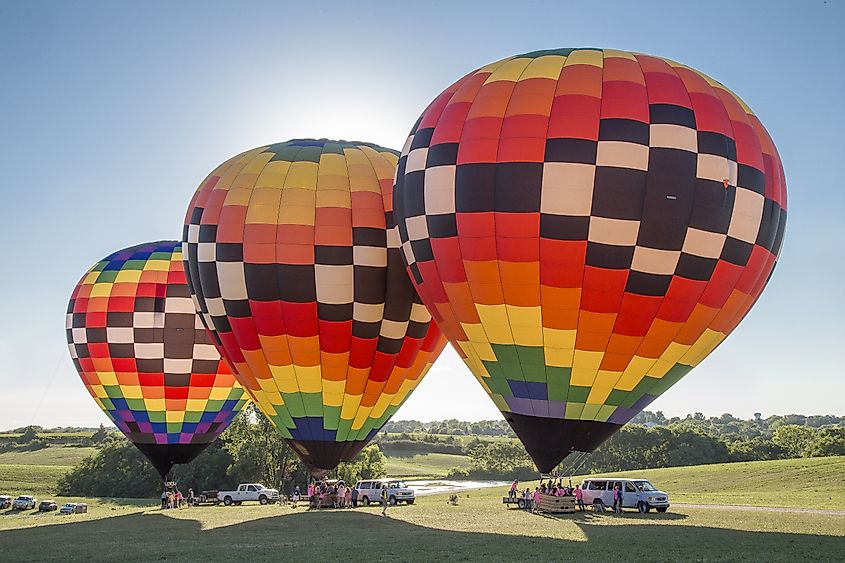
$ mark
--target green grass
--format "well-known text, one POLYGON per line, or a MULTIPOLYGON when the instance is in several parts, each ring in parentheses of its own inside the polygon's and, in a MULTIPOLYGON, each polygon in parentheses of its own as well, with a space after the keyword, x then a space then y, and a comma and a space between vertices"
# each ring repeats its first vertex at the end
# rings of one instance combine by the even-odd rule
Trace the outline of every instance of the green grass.
POLYGON ((437 478, 446 476, 450 469, 467 467, 470 463, 469 457, 453 454, 431 453, 422 454, 413 452, 404 452, 400 450, 394 450, 387 457, 387 472, 390 476, 407 478, 412 477, 430 477, 437 478))
POLYGON ((16 496, 22 494, 32 494, 37 496, 54 495, 56 491, 56 486, 60 478, 73 467, 57 465, 46 466, 15 464, 0 464, 0 494, 16 496))
POLYGON ((0 452, 0 465, 5 464, 21 465, 70 466, 75 465, 90 455, 96 452, 96 448, 90 447, 73 447, 51 446, 40 449, 27 451, 17 450, 0 452))
POLYGON ((647 478, 657 487, 669 494, 672 501, 694 503, 824 508, 835 509, 845 509, 845 455, 834 457, 747 462, 620 472, 612 475, 627 475, 647 478))
POLYGON ((340 558, 351 561, 442 560, 480 560, 493 561, 538 560, 664 561, 697 560, 833 561, 842 558, 845 516, 751 511, 740 509, 719 510, 685 507, 662 514, 581 514, 552 517, 505 508, 500 504, 501 490, 462 492, 458 506, 447 506, 444 495, 420 498, 415 505, 390 508, 388 519, 379 516, 380 508, 315 512, 276 506, 207 507, 165 511, 124 503, 92 502, 89 515, 67 515, 0 512, 0 551, 8 561, 88 560, 150 561, 155 559, 188 560, 235 558, 256 561, 273 561, 290 558, 315 562, 340 558))

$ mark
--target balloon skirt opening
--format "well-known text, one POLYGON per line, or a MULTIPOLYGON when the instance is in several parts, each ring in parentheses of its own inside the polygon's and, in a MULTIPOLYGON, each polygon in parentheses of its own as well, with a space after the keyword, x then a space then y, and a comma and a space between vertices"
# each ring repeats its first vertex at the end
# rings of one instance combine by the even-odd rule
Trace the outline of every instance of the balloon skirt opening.
POLYGON ((161 476, 162 480, 164 480, 174 464, 185 464, 190 462, 194 459, 209 445, 208 443, 196 444, 155 444, 133 443, 149 460, 161 476))
POLYGON ((290 445, 306 465, 312 477, 319 479, 323 477, 331 470, 335 469, 340 462, 351 461, 368 442, 364 441, 345 441, 341 442, 310 440, 287 440, 290 445))
POLYGON ((558 419, 523 415, 508 412, 504 414, 507 421, 522 442, 540 472, 549 473, 568 455, 573 451, 592 452, 615 432, 620 429, 621 425, 604 422, 581 420, 558 419))

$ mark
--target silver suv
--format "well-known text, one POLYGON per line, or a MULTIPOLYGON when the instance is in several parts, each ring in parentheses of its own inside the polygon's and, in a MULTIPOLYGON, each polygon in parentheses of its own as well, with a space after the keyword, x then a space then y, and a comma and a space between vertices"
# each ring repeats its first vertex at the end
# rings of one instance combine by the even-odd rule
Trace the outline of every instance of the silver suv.
POLYGON ((605 507, 613 506, 614 487, 619 486, 623 492, 623 499, 622 504, 623 508, 635 508, 642 513, 648 513, 652 507, 663 514, 670 507, 668 494, 657 489, 647 479, 613 478, 590 478, 583 481, 581 485, 584 504, 592 504, 594 509, 600 511, 605 507))
POLYGON ((382 500, 381 491, 383 485, 387 486, 388 501, 390 505, 395 505, 400 502, 404 502, 409 505, 414 503, 415 499, 415 494, 413 490, 405 485, 404 481, 393 479, 372 479, 370 480, 360 480, 356 483, 355 488, 358 492, 358 501, 367 506, 371 503, 377 503, 381 504, 382 500))

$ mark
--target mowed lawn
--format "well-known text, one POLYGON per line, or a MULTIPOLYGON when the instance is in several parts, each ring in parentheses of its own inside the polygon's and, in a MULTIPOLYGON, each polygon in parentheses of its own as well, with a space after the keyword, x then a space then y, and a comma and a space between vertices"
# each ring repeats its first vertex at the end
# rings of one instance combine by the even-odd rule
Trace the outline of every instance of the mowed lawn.
POLYGON ((622 472, 612 474, 647 478, 658 488, 668 493, 672 501, 693 503, 845 509, 845 456, 834 457, 745 462, 622 472))
POLYGON ((527 513, 501 505, 501 489, 463 492, 456 507, 447 504, 445 495, 418 498, 416 505, 390 508, 387 519, 380 516, 380 508, 313 512, 281 506, 205 507, 166 511, 117 503, 93 504, 88 515, 61 516, 56 514, 0 513, 0 553, 9 561, 89 560, 149 561, 154 559, 183 560, 225 560, 273 561, 287 559, 318 561, 339 558, 350 561, 459 560, 512 561, 554 559, 620 561, 647 559, 651 561, 703 560, 828 561, 841 559, 845 542, 845 516, 753 511, 741 508, 725 510, 685 507, 662 514, 584 514, 553 516, 527 513))
POLYGON ((468 467, 471 463, 467 456, 454 454, 405 452, 400 450, 390 452, 387 456, 387 472, 389 476, 406 478, 413 477, 432 477, 436 478, 445 476, 451 469, 468 467))
POLYGON ((58 481, 65 473, 71 470, 72 466, 51 465, 7 464, 0 464, 0 494, 15 496, 23 494, 31 494, 41 498, 55 494, 58 481))
POLYGON ((19 450, 0 452, 0 465, 8 464, 15 465, 36 465, 59 466, 73 466, 80 462, 97 451, 95 447, 57 446, 51 446, 35 450, 23 451, 19 450))
POLYGON ((16 495, 25 494, 32 494, 42 498, 55 494, 58 480, 78 463, 96 451, 95 448, 85 447, 52 446, 36 450, 26 451, 12 451, 0 453, 0 494, 16 495))

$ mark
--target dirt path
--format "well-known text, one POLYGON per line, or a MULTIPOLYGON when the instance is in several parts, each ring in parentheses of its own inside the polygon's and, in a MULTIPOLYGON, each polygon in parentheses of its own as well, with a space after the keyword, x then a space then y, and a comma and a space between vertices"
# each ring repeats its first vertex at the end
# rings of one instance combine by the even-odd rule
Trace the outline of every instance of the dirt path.
POLYGON ((720 510, 741 510, 789 513, 804 513, 813 514, 836 515, 840 516, 845 515, 845 510, 833 509, 799 508, 738 505, 708 504, 680 503, 673 502, 672 507, 681 507, 720 510))

